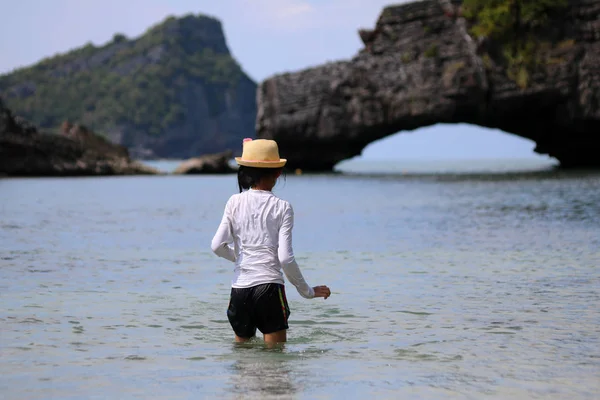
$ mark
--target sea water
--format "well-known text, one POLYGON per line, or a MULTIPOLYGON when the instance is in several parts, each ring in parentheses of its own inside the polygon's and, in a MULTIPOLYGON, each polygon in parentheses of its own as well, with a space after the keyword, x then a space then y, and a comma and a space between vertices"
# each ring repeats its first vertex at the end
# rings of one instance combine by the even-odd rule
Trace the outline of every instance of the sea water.
POLYGON ((291 310, 289 340, 284 347, 266 348, 259 337, 248 344, 236 345, 225 314, 233 266, 210 252, 210 243, 228 198, 237 191, 235 176, 164 176, 20 179, 0 179, 0 399, 165 398, 291 398, 522 399, 596 399, 600 390, 600 173, 555 171, 551 166, 508 163, 507 167, 472 164, 438 166, 364 164, 346 163, 335 174, 288 174, 273 191, 291 202, 295 210, 294 251, 306 279, 312 285, 328 284, 333 291, 330 299, 303 299, 288 283, 287 294, 291 310))

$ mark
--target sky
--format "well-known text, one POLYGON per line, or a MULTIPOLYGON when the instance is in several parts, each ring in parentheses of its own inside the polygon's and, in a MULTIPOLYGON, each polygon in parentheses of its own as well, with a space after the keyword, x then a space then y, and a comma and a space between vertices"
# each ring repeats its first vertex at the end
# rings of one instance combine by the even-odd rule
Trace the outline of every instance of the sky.
MULTIPOLYGON (((0 74, 8 73, 14 69, 32 64, 46 57, 65 52, 90 42, 101 45, 111 40, 116 32, 122 33, 131 38, 141 35, 151 26, 159 23, 170 15, 181 16, 190 13, 211 15, 221 20, 230 51, 248 75, 258 82, 278 73, 294 71, 331 61, 351 58, 362 46, 358 33, 359 28, 373 28, 383 6, 404 1, 402 0, 102 0, 1 0, 4 18, 0 28, 0 74)), ((391 136, 369 145, 362 155, 367 158, 455 159, 474 158, 543 158, 533 153, 534 142, 495 130, 460 124, 456 125, 437 125, 391 136)))

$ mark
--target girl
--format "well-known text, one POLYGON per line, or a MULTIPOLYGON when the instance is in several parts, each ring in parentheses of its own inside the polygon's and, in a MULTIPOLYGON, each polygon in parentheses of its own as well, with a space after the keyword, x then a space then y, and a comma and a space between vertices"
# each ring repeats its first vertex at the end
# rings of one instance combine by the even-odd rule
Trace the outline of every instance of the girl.
POLYGON ((244 139, 242 156, 235 159, 238 164, 238 184, 240 193, 231 196, 226 204, 223 217, 211 245, 212 251, 217 255, 235 263, 234 275, 227 315, 235 334, 236 343, 247 341, 255 335, 257 328, 263 333, 266 344, 285 342, 290 311, 285 294, 282 269, 288 279, 296 288, 303 298, 323 297, 327 299, 332 293, 327 286, 311 287, 306 283, 295 259, 292 248, 293 209, 288 202, 277 197, 271 191, 280 175, 287 159, 280 159, 277 143, 273 140, 257 139, 244 139))

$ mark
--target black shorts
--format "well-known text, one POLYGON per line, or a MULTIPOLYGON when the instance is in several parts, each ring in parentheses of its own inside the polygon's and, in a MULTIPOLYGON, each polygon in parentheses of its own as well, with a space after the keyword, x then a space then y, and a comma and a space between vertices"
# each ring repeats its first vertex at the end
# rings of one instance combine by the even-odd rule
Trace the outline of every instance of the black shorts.
POLYGON ((248 288, 232 288, 227 314, 228 319, 236 335, 243 338, 249 338, 255 335, 257 327, 264 334, 273 333, 279 331, 289 329, 288 320, 290 312, 285 293, 284 285, 275 283, 267 283, 248 288))

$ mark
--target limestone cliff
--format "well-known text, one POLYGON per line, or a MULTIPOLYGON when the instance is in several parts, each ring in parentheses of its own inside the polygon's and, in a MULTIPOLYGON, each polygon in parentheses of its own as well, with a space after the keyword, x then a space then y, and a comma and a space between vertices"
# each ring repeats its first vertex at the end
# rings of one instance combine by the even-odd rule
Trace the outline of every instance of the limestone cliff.
POLYGON ((82 126, 64 123, 61 134, 50 134, 38 132, 37 128, 20 117, 14 117, 11 111, 6 108, 0 98, 0 176, 75 176, 157 174, 157 171, 130 159, 127 149, 122 146, 113 144, 82 126))
POLYGON ((170 17, 150 29, 141 37, 129 39, 117 33, 111 41, 101 46, 90 44, 61 55, 46 59, 31 67, 20 69, 0 77, 0 93, 9 108, 46 131, 57 131, 63 120, 77 121, 106 136, 113 142, 126 146, 133 157, 150 158, 158 157, 185 158, 232 149, 238 151, 242 138, 253 136, 256 111, 256 85, 242 70, 230 54, 220 21, 204 15, 188 15, 180 18, 170 17))
POLYGON ((551 21, 543 39, 549 46, 541 47, 535 58, 540 61, 524 82, 508 73, 506 63, 496 50, 499 43, 471 36, 469 22, 461 14, 461 1, 426 0, 384 8, 374 29, 359 31, 365 46, 354 58, 296 72, 275 76, 261 83, 258 89, 258 109, 256 128, 259 137, 276 139, 287 158, 289 167, 311 170, 331 170, 339 161, 358 155, 367 144, 394 133, 440 123, 469 123, 498 129, 536 141, 536 152, 556 157, 563 166, 600 166, 600 0, 571 0, 559 17, 551 21))

